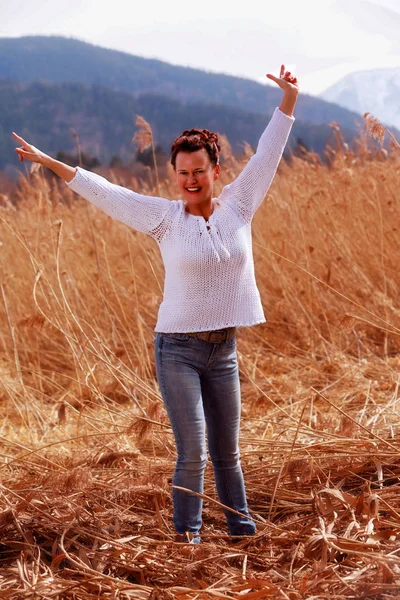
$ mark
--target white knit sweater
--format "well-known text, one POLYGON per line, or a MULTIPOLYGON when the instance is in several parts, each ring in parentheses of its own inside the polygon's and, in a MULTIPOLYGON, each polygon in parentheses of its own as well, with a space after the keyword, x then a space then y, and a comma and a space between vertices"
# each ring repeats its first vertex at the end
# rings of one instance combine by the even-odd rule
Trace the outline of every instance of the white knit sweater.
POLYGON ((165 269, 164 297, 160 306, 155 331, 167 333, 205 331, 234 326, 249 326, 266 322, 255 278, 252 249, 251 222, 255 212, 263 200, 274 177, 295 118, 287 115, 277 107, 258 144, 257 150, 238 177, 230 184, 225 186, 218 198, 213 199, 214 207, 208 223, 204 218, 186 213, 183 201, 141 195, 131 190, 111 183, 101 176, 78 167, 75 176, 67 185, 74 191, 101 209, 109 215, 136 230, 146 233, 155 239, 160 249, 165 269))

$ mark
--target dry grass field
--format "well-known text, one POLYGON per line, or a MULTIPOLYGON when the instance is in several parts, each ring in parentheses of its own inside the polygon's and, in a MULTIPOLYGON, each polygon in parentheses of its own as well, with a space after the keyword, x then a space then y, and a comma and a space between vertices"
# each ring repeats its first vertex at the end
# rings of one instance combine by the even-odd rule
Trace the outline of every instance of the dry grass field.
MULTIPOLYGON (((175 458, 175 444, 156 382, 153 355, 154 325, 162 296, 163 266, 154 240, 115 221, 71 192, 63 182, 39 170, 21 177, 14 197, 0 196, 0 455, 0 598, 72 600, 117 599, 287 599, 398 598, 400 593, 400 197, 400 155, 394 142, 390 151, 373 150, 362 133, 357 152, 350 152, 333 125, 329 168, 310 153, 281 164, 267 197, 255 217, 253 227, 256 276, 269 322, 237 333, 243 403, 241 451, 250 508, 258 526, 258 535, 232 545, 217 500, 211 466, 207 464, 201 546, 176 543, 172 524, 171 481, 175 458)), ((241 170, 249 152, 240 160, 233 158, 224 139, 224 166, 219 189, 241 170)), ((153 192, 151 186, 110 170, 106 178, 146 193, 153 192)), ((176 198, 173 179, 160 171, 160 194, 176 198)))

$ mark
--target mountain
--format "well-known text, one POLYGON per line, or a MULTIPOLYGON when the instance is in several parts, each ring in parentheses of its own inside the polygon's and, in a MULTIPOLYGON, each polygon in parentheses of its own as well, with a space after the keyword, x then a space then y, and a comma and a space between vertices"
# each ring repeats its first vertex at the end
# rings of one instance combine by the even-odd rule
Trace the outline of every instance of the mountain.
MULTIPOLYGON (((104 86, 115 91, 126 91, 136 97, 145 94, 155 94, 174 98, 185 103, 208 103, 224 105, 260 114, 270 114, 274 107, 279 104, 283 91, 276 85, 263 85, 252 80, 228 75, 211 73, 202 70, 172 65, 162 61, 135 56, 124 52, 108 49, 74 39, 58 36, 24 36, 19 38, 0 38, 0 79, 22 82, 44 81, 57 83, 72 82, 104 86)), ((296 107, 296 119, 316 124, 327 124, 334 120, 345 128, 354 129, 362 120, 361 115, 315 97, 305 94, 300 94, 296 107)))
MULTIPOLYGON (((14 131, 45 152, 53 156, 59 151, 75 154, 76 142, 72 134, 74 129, 78 134, 82 151, 98 158, 102 164, 107 163, 117 154, 124 162, 130 160, 135 149, 132 143, 136 116, 141 114, 151 125, 155 142, 168 152, 173 139, 183 130, 193 127, 206 128, 226 135, 235 153, 242 152, 244 140, 255 147, 272 114, 262 115, 223 105, 198 103, 185 103, 172 98, 147 93, 137 97, 123 91, 114 91, 102 86, 73 83, 54 84, 46 82, 20 83, 0 80, 0 169, 10 164, 16 165, 15 142, 10 133, 14 131)), ((294 149, 297 139, 316 152, 322 153, 332 129, 328 126, 302 122, 295 120, 286 150, 294 149)), ((343 134, 350 143, 356 133, 352 130, 343 129, 343 134)))
POLYGON ((366 70, 349 74, 321 93, 319 97, 329 102, 333 102, 353 111, 362 114, 368 111, 387 125, 400 128, 400 67, 396 68, 366 70))
MULTIPOLYGON (((245 140, 255 147, 275 107, 279 105, 282 95, 281 89, 242 78, 208 72, 174 65, 92 45, 75 39, 56 36, 26 36, 18 38, 0 38, 0 169, 15 164, 14 141, 10 136, 13 130, 52 156, 59 151, 74 152, 76 143, 72 136, 73 128, 78 134, 83 151, 95 156, 103 163, 108 162, 115 154, 125 161, 132 157, 132 139, 136 115, 142 115, 152 126, 155 141, 168 151, 172 140, 185 128, 198 127, 211 129, 226 135, 236 152, 240 151, 245 140)), ((289 139, 288 150, 300 143, 321 155, 331 134, 329 123, 335 121, 340 125, 346 141, 350 144, 363 126, 362 116, 327 101, 301 93, 296 106, 296 119, 289 139)))

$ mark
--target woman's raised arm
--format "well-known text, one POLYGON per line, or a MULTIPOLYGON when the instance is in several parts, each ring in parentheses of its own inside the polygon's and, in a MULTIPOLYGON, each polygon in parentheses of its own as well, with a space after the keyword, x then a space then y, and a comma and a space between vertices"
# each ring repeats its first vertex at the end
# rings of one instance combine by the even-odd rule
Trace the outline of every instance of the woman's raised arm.
POLYGON ((225 186, 221 192, 220 199, 232 207, 243 222, 249 223, 265 197, 273 180, 289 136, 294 120, 293 113, 299 91, 296 78, 291 76, 290 72, 284 70, 284 65, 282 65, 279 79, 270 74, 266 76, 272 79, 285 91, 280 106, 276 108, 270 121, 259 141, 256 152, 251 158, 237 178, 232 183, 225 186))
POLYGON ((41 164, 47 167, 67 182, 71 181, 76 173, 76 167, 72 167, 62 162, 58 161, 47 155, 34 146, 25 141, 22 137, 18 136, 15 132, 12 132, 13 137, 21 144, 21 147, 14 149, 19 156, 21 163, 25 158, 33 162, 41 164))
POLYGON ((15 149, 21 161, 25 159, 41 164, 49 168, 64 180, 68 187, 115 219, 124 223, 134 229, 150 235, 159 242, 168 229, 171 219, 172 211, 176 209, 177 203, 163 198, 143 195, 126 188, 110 182, 102 176, 79 167, 72 167, 54 159, 44 153, 13 132, 13 136, 21 143, 21 147, 15 149))

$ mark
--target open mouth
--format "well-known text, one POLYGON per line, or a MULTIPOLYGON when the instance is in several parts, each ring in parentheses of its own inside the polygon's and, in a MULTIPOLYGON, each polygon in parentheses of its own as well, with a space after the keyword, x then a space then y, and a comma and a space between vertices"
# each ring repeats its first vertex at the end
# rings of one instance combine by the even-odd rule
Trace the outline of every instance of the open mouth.
POLYGON ((198 193, 201 189, 200 187, 192 187, 190 188, 186 188, 186 192, 187 191, 192 194, 194 194, 198 193))

